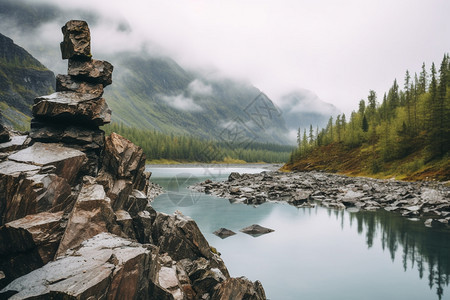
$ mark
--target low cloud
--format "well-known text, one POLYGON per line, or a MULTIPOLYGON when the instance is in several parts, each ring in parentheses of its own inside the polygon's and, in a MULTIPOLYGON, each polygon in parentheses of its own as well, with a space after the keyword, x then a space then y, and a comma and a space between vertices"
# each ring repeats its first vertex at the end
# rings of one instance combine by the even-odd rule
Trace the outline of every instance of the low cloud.
POLYGON ((181 94, 175 96, 161 95, 160 98, 169 105, 179 110, 193 112, 198 112, 203 110, 202 106, 197 105, 192 98, 188 98, 184 96, 181 94))
POLYGON ((193 80, 188 86, 188 91, 189 91, 191 95, 200 96, 208 96, 212 95, 213 91, 213 89, 211 86, 204 83, 200 80, 198 79, 193 80))

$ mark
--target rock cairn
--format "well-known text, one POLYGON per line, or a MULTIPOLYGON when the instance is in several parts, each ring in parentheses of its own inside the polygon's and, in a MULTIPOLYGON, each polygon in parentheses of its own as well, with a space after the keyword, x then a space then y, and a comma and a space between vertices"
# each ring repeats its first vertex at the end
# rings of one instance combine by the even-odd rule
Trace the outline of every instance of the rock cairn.
POLYGON ((37 98, 33 107, 33 124, 30 136, 12 136, 9 141, 0 142, 0 299, 181 299, 185 300, 204 299, 265 299, 264 289, 259 281, 252 282, 245 278, 231 278, 222 259, 208 243, 193 220, 179 213, 172 215, 156 212, 150 204, 151 200, 148 195, 156 196, 159 190, 149 183, 150 172, 145 172, 145 155, 141 148, 114 132, 106 138, 98 126, 109 122, 110 112, 102 96, 104 86, 111 83, 112 66, 108 63, 91 59, 89 29, 84 21, 69 21, 63 28, 64 40, 61 46, 63 57, 69 59, 69 75, 58 75, 58 93, 37 98))
POLYGON ((46 143, 63 143, 67 146, 84 152, 88 158, 89 163, 86 172, 92 176, 97 175, 102 150, 104 146, 105 134, 99 127, 110 122, 111 118, 111 111, 102 95, 104 87, 112 83, 112 77, 113 67, 109 62, 92 59, 91 50, 90 33, 88 25, 85 21, 73 20, 66 23, 62 30, 64 39, 61 45, 62 59, 68 59, 68 75, 59 74, 56 78, 56 93, 36 98, 32 111, 33 117, 30 136, 34 141, 46 143))

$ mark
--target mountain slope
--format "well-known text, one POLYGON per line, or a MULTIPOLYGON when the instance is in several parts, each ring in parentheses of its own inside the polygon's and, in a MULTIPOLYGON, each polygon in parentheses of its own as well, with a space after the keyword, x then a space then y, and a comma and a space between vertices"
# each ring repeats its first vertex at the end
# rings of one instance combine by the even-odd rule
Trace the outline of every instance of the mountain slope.
POLYGON ((26 126, 27 120, 27 116, 31 116, 31 108, 34 98, 40 95, 48 94, 54 91, 55 83, 55 75, 45 67, 25 50, 17 45, 9 38, 0 33, 0 108, 3 112, 3 121, 7 124, 21 127, 26 126))
POLYGON ((113 121, 120 122, 127 126, 145 129, 153 129, 166 133, 187 134, 205 138, 220 139, 224 131, 238 131, 244 134, 246 138, 261 142, 286 143, 284 119, 270 100, 256 88, 248 84, 227 79, 211 79, 185 70, 169 58, 142 56, 138 56, 131 54, 123 54, 119 60, 117 55, 110 60, 115 65, 114 84, 105 91, 105 96, 113 112, 113 121), (260 113, 263 117, 255 115, 253 109, 258 106, 266 106, 263 112, 261 108, 260 113))

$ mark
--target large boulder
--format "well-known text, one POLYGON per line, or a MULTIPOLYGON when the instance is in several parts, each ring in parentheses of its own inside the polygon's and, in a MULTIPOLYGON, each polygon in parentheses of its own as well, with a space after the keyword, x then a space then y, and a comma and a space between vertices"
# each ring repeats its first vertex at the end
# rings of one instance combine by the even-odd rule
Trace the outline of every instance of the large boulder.
POLYGON ((116 221, 116 217, 112 209, 109 198, 107 199, 103 186, 90 182, 86 182, 83 186, 79 194, 74 207, 69 216, 66 229, 63 236, 56 255, 60 256, 64 255, 67 250, 78 246, 84 241, 102 232, 110 232, 118 235, 122 235, 122 231, 116 221))
POLYGON ((140 299, 154 299, 149 294, 149 274, 152 262, 151 251, 139 244, 107 233, 102 233, 86 241, 63 257, 49 263, 43 267, 13 281, 0 292, 1 299, 14 295, 13 299, 140 299))
POLYGON ((50 213, 46 212, 33 215, 29 215, 23 218, 8 223, 0 227, 0 270, 5 273, 5 278, 0 281, 0 287, 4 287, 6 283, 10 282, 14 279, 42 266, 53 259, 63 233, 63 229, 62 222, 63 212, 50 213))
POLYGON ((65 59, 77 58, 78 59, 87 60, 91 59, 90 32, 88 25, 85 21, 77 20, 71 20, 66 23, 62 28, 62 32, 64 36, 63 42, 61 42, 60 46, 62 54, 62 58, 65 59))
MULTIPOLYGON (((12 161, 5 161, 0 164, 0 225, 19 219, 27 215, 47 211, 57 211, 70 210, 75 199, 72 194, 71 188, 66 179, 55 174, 45 174, 46 168, 24 163, 20 163, 12 161)), ((56 169, 52 166, 49 166, 49 170, 56 169)))
POLYGON ((186 258, 193 260, 202 257, 209 259, 213 256, 211 249, 207 241, 201 233, 196 223, 190 218, 179 213, 172 215, 158 212, 158 213, 154 222, 152 232, 154 243, 160 247, 161 252, 167 252, 173 259, 178 260, 186 258))
POLYGON ((142 149, 127 139, 114 132, 105 139, 105 148, 103 162, 103 168, 108 172, 115 175, 119 179, 129 179, 137 183, 143 175, 145 168, 145 155, 142 149))
POLYGON ((50 121, 54 123, 62 123, 74 125, 77 124, 95 129, 99 126, 109 123, 111 120, 111 111, 103 98, 98 99, 97 95, 89 94, 82 94, 74 92, 57 92, 50 95, 36 98, 33 107, 33 116, 38 120, 46 122, 50 121))
POLYGON ((102 84, 104 86, 110 85, 112 82, 112 77, 113 67, 110 63, 106 61, 98 60, 93 59, 88 61, 84 61, 69 59, 68 70, 68 74, 80 80, 83 80, 89 82, 102 84))

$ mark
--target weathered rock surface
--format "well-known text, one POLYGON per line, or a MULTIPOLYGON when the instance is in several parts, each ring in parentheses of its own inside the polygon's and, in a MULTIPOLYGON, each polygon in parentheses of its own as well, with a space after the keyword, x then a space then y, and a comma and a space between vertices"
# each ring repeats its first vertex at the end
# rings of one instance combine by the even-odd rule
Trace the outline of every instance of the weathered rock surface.
POLYGON ((49 263, 29 274, 15 280, 0 292, 0 296, 10 295, 12 299, 29 299, 34 297, 44 299, 50 299, 55 298, 64 299, 151 299, 148 287, 149 282, 148 278, 151 267, 151 251, 139 244, 107 233, 102 233, 82 243, 82 245, 67 255, 49 263))
POLYGON ((55 174, 65 179, 70 183, 74 182, 78 178, 79 173, 86 161, 86 156, 83 152, 57 144, 36 143, 29 147, 19 151, 9 156, 8 159, 16 162, 29 164, 32 165, 44 167, 50 165, 55 167, 55 174))
POLYGON ((85 183, 80 192, 74 207, 68 218, 67 225, 56 255, 59 256, 63 255, 67 250, 78 246, 84 241, 102 232, 110 232, 120 236, 122 232, 116 221, 116 217, 112 209, 109 198, 107 198, 102 185, 96 184, 85 183))
POLYGON ((78 79, 94 83, 99 83, 105 86, 112 84, 112 77, 113 67, 110 63, 106 61, 96 60, 93 59, 88 61, 81 60, 74 60, 70 59, 68 66, 68 74, 78 79))
MULTIPOLYGON (((232 202, 258 205, 267 201, 282 201, 298 207, 314 207, 318 202, 323 206, 335 209, 346 209, 355 212, 361 210, 373 211, 379 209, 397 212, 408 218, 415 217, 441 219, 440 223, 445 224, 450 220, 450 187, 436 182, 406 182, 391 180, 381 180, 366 178, 361 178, 318 172, 295 172, 291 173, 275 172, 265 172, 258 174, 243 174, 231 173, 227 181, 216 182, 209 180, 195 185, 191 188, 197 191, 208 193, 221 197, 227 198, 232 202)), ((426 225, 431 226, 431 222, 427 220, 426 225)))
POLYGON ((92 55, 91 56, 90 35, 90 31, 88 25, 85 21, 77 20, 71 20, 65 24, 62 28, 64 39, 60 46, 62 54, 62 58, 65 59, 77 58, 82 59, 90 59, 92 55))
POLYGON ((0 268, 5 275, 4 280, 0 280, 0 287, 4 287, 3 282, 7 283, 18 277, 34 270, 53 260, 55 254, 60 240, 64 231, 63 224, 63 212, 51 213, 43 212, 35 215, 28 215, 24 218, 13 221, 6 224, 0 228, 0 268))
POLYGON ((56 77, 56 92, 74 92, 82 94, 86 94, 95 95, 99 99, 103 94, 103 85, 100 83, 92 83, 78 80, 69 75, 58 74, 56 77))
POLYGON ((90 127, 100 126, 109 123, 111 120, 111 111, 103 98, 98 99, 96 95, 90 94, 83 94, 72 92, 56 92, 56 93, 46 96, 36 98, 33 108, 33 116, 38 120, 51 120, 57 123, 63 123, 78 124, 90 127))
POLYGON ((260 299, 264 299, 266 298, 264 290, 261 283, 258 281, 252 282, 243 276, 239 278, 230 278, 226 280, 216 287, 214 293, 211 298, 211 300, 222 300, 245 299, 253 300, 260 299))

